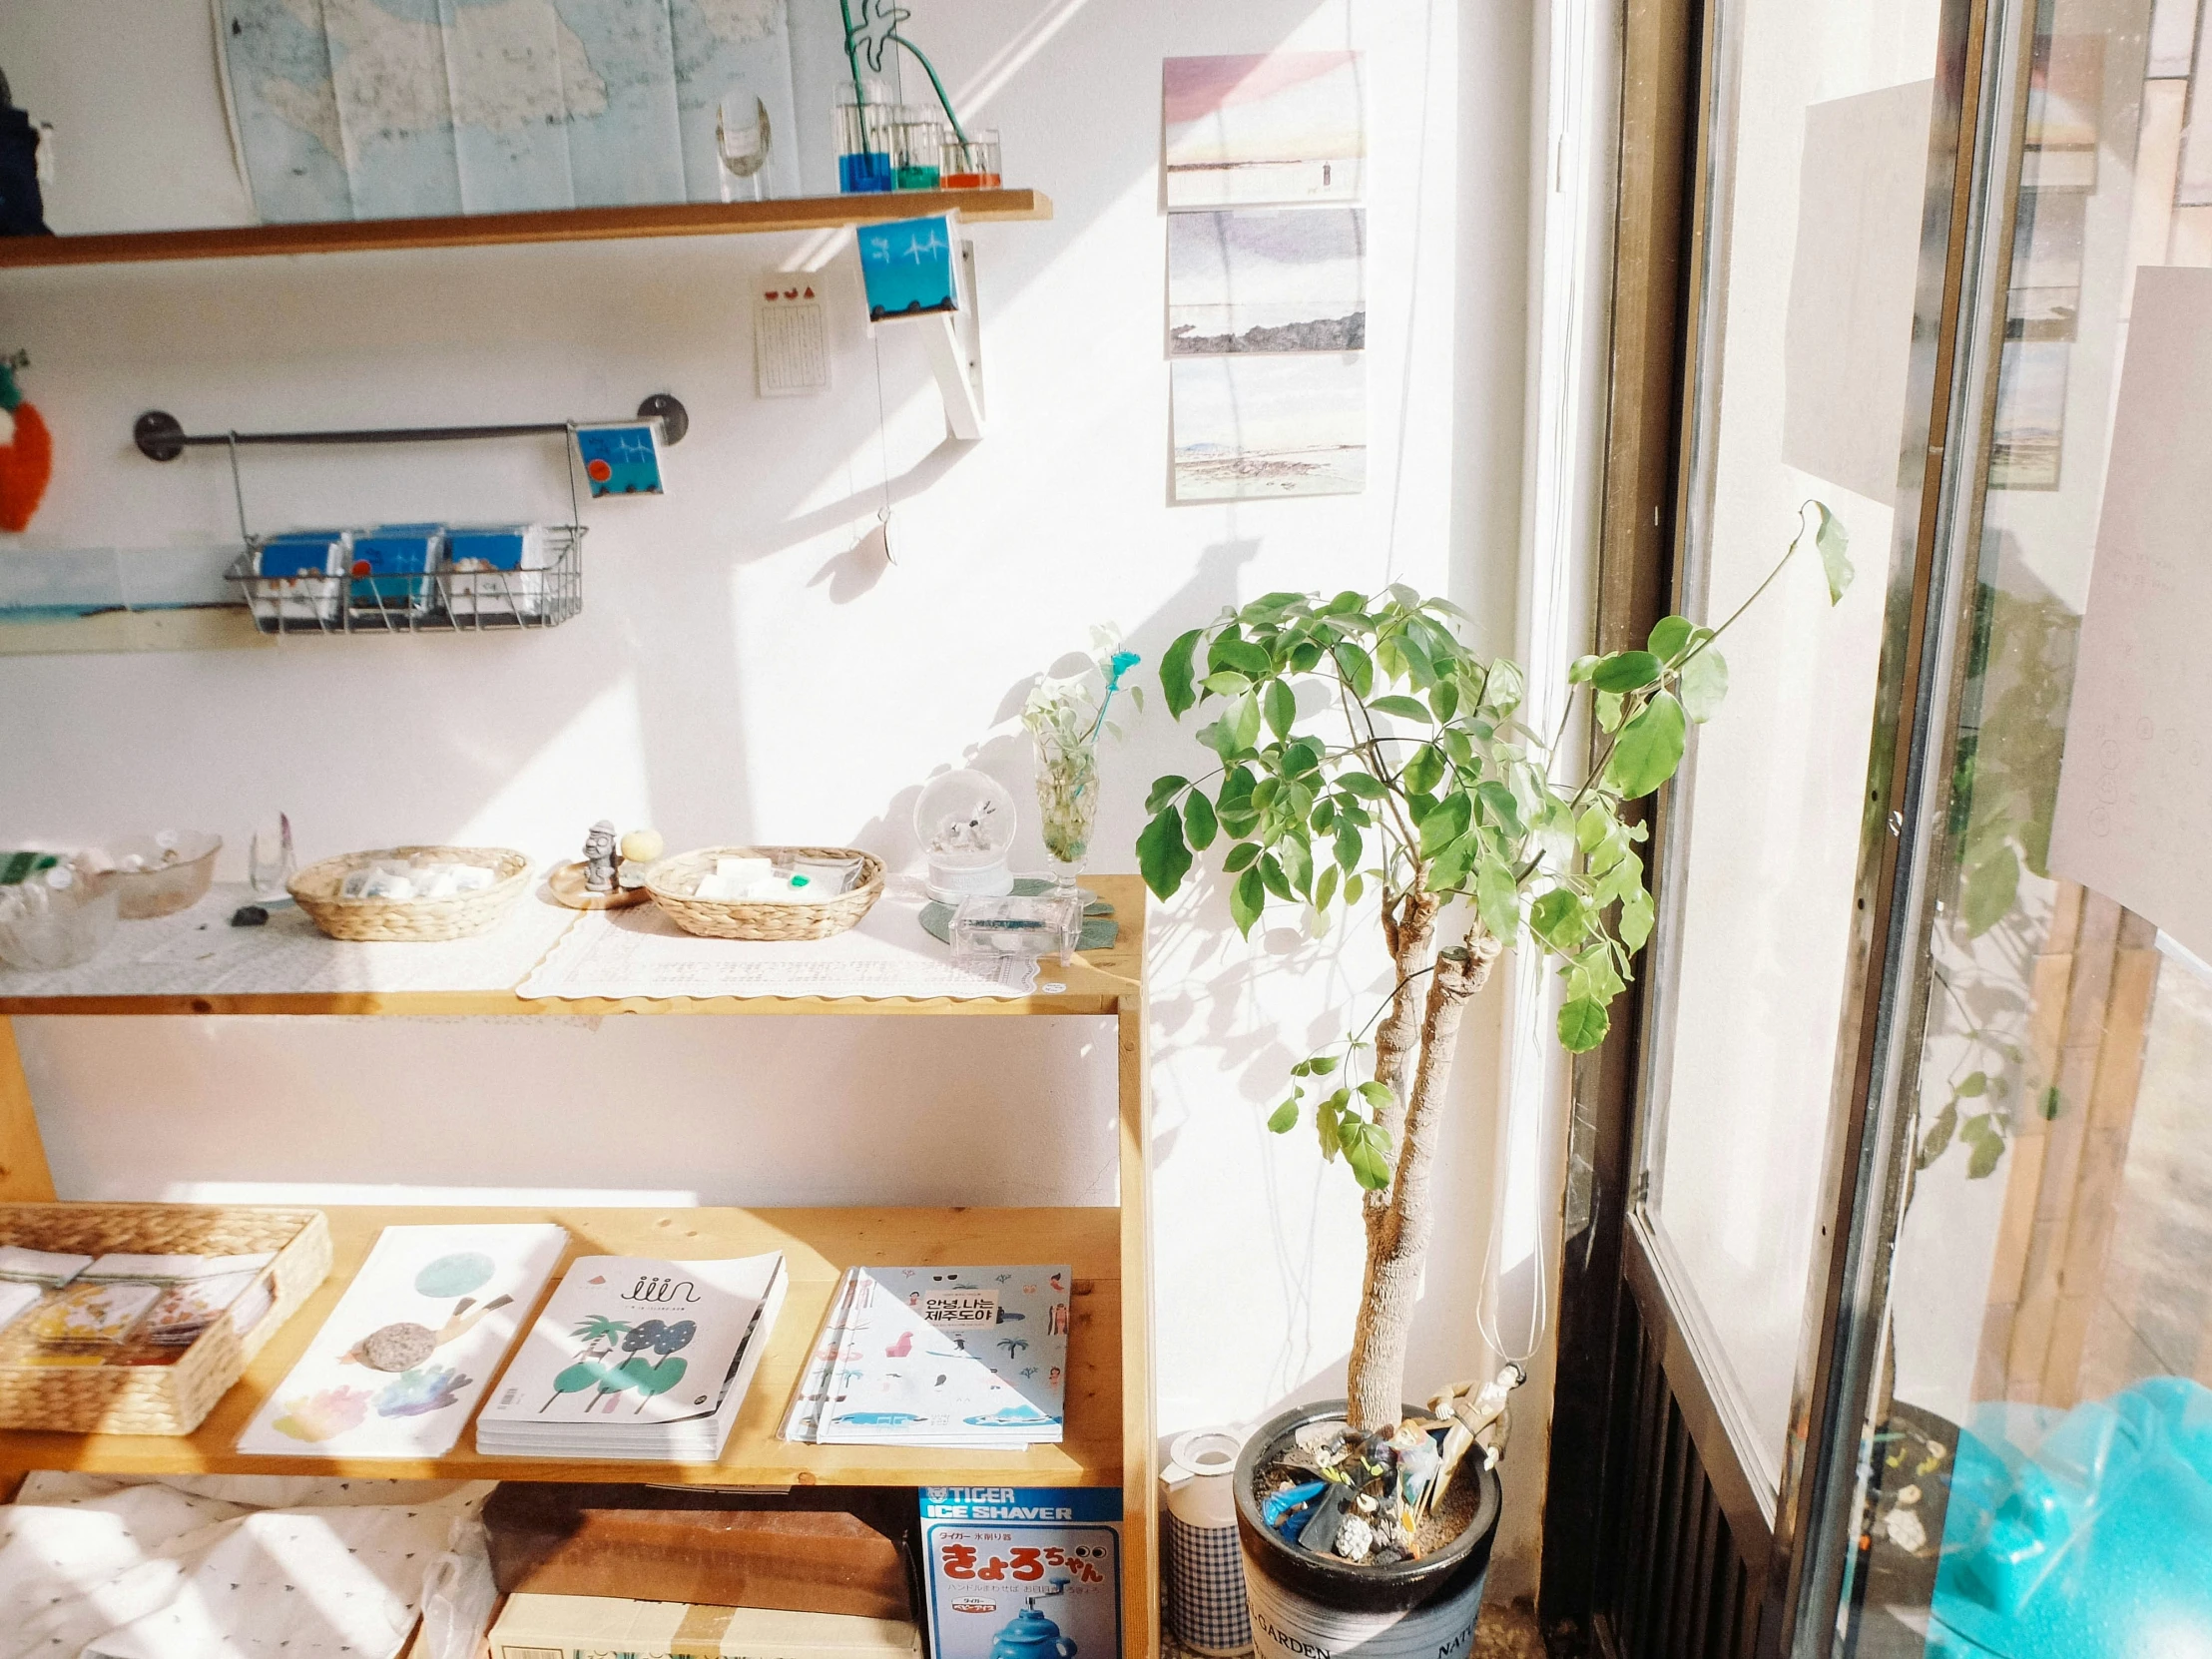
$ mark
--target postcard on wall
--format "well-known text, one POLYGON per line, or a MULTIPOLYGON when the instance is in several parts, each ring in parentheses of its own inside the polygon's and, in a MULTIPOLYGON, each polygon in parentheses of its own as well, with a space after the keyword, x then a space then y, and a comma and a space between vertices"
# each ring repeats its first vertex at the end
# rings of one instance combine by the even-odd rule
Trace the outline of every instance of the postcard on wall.
POLYGON ((1365 210, 1357 207, 1193 212, 1170 215, 1168 273, 1169 348, 1171 355, 1203 355, 1236 352, 1347 351, 1365 347, 1365 210))
POLYGON ((2212 270, 2148 267, 2139 271, 2115 415, 2107 476, 2080 635, 2050 841, 2050 868, 2142 914, 2197 955, 2212 957, 2212 886, 2186 873, 2201 866, 2204 823, 2212 820, 2212 722, 2203 699, 2175 693, 2201 676, 2203 619, 2212 612, 2212 563, 2203 556, 2203 457, 2212 450, 2212 406, 2203 393, 2212 376, 2212 270))
POLYGON ((1171 362, 1173 417, 1173 498, 1178 502, 1358 493, 1367 487, 1365 352, 1314 352, 1178 357, 1171 362))
POLYGON ((1366 162, 1364 79, 1360 53, 1279 51, 1265 54, 1165 59, 1163 69, 1165 200, 1168 209, 1361 200, 1366 162))
POLYGON ((243 1453, 279 1456, 328 1455, 407 1458, 439 1455, 452 1447, 566 1247, 569 1237, 560 1226, 527 1224, 387 1227, 305 1353, 264 1404, 238 1443, 243 1453))

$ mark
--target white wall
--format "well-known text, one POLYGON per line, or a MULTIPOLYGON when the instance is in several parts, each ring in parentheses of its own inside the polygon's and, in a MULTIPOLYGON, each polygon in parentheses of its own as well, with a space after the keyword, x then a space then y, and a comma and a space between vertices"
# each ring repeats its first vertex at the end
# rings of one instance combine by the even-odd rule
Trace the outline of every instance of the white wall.
MULTIPOLYGON (((1011 180, 1053 196, 1050 224, 977 227, 993 433, 977 447, 949 446, 916 341, 886 332, 878 355, 847 321, 830 397, 767 403, 752 396, 746 290, 802 238, 557 247, 7 274, 0 281, 0 346, 29 346, 28 389, 57 431, 57 471, 38 541, 128 547, 221 540, 232 526, 228 472, 208 454, 158 468, 127 447, 131 420, 153 406, 210 429, 614 415, 667 388, 692 411, 667 499, 588 507, 587 608, 544 638, 290 642, 276 651, 0 659, 10 734, 0 765, 0 838, 94 839, 154 823, 208 825, 240 847, 254 816, 288 810, 307 856, 406 838, 491 841, 565 854, 595 817, 658 824, 674 845, 759 838, 851 841, 903 858, 914 788, 936 768, 975 760, 1028 798, 1028 753, 1005 724, 1030 676, 1111 617, 1148 657, 1222 605, 1272 589, 1413 582, 1466 605, 1487 648, 1512 642, 1521 421, 1529 45, 1518 9, 1427 1, 913 0, 913 25, 955 89, 985 82, 1011 180), (1158 171, 1160 58, 1282 44, 1364 46, 1371 62, 1370 490, 1361 497, 1170 508, 1158 171), (887 472, 896 503, 893 567, 863 547, 887 472)), ((1111 1046, 1085 1022, 736 1021, 21 1021, 18 1030, 64 1194, 306 1193, 355 1186, 691 1193, 706 1201, 1095 1201, 1111 1193, 1111 1046)), ((1339 1387, 1360 1272, 1355 1194, 1344 1173, 1262 1127, 1288 1065, 1383 977, 1379 951, 1305 945, 1287 924, 1244 944, 1212 881, 1153 914, 1154 1147, 1161 1428, 1241 1417, 1339 1387)), ((554 513, 563 503, 552 444, 251 457, 246 482, 256 522, 554 513)), ((1482 1369, 1471 1316, 1490 1178, 1495 1016, 1471 1020, 1414 1384, 1482 1369)), ((1193 741, 1155 710, 1116 756, 1097 865, 1128 867, 1145 782, 1187 764, 1193 741)), ((1525 1431, 1508 1466, 1514 1497, 1493 1586, 1527 1591, 1543 1440, 1525 1431)), ((0 22, 0 53, 21 103, 62 125, 65 204, 72 126, 125 112, 60 109, 0 22)), ((69 27, 84 29, 202 0, 73 0, 69 27)), ((823 109, 824 53, 806 48, 800 71, 823 109)))

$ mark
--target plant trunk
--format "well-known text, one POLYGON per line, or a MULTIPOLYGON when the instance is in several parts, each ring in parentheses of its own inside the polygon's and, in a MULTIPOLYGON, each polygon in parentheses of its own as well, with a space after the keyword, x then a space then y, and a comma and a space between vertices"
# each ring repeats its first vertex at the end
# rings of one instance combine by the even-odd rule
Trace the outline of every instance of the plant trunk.
MULTIPOLYGON (((1484 985, 1500 949, 1497 939, 1479 931, 1462 946, 1440 951, 1429 980, 1420 1030, 1417 1069, 1398 1130, 1393 1182, 1383 1195, 1370 1194, 1365 1282, 1348 1372, 1349 1417, 1355 1428, 1370 1429, 1396 1421, 1403 1402, 1405 1358, 1412 1313, 1433 1221, 1430 1177, 1463 1006, 1484 985)), ((1379 1076, 1382 1044, 1378 1040, 1379 1076)))

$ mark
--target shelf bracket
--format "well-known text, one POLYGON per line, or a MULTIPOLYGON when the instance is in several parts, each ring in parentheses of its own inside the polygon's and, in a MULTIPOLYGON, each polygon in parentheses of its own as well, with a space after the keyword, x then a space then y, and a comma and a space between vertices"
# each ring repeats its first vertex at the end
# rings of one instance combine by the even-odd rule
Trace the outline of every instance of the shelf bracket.
POLYGON ((982 379, 979 307, 972 241, 958 242, 958 285, 961 303, 953 314, 939 313, 922 320, 925 347, 942 395, 948 427, 956 439, 973 442, 984 436, 985 414, 982 379))

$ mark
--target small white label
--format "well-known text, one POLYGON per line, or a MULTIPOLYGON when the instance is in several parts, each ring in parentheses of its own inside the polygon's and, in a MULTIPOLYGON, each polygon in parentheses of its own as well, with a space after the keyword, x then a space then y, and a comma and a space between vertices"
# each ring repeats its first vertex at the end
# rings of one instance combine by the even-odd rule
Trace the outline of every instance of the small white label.
POLYGON ((755 299, 757 390, 761 396, 803 395, 828 389, 831 382, 826 306, 820 296, 819 277, 803 275, 770 274, 761 277, 755 299))
POLYGON ((922 1317, 933 1325, 957 1327, 989 1327, 998 1324, 999 1307, 997 1292, 989 1290, 925 1293, 921 1309, 922 1317))

